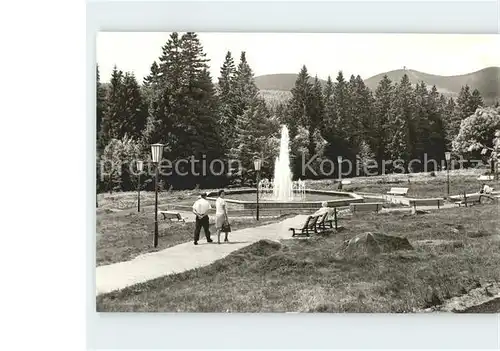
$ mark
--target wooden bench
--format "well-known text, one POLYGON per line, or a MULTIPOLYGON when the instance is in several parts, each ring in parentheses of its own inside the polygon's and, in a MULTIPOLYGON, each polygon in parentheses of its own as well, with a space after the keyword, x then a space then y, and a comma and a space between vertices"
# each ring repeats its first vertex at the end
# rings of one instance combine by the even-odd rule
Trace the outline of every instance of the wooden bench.
POLYGON ((319 218, 319 216, 308 216, 302 228, 290 228, 288 229, 292 231, 292 237, 299 236, 305 236, 309 237, 311 233, 317 233, 317 229, 316 225, 319 218))
POLYGON ((476 194, 465 194, 460 197, 460 200, 454 203, 460 207, 463 205, 466 207, 469 205, 474 205, 483 203, 484 201, 485 200, 489 202, 491 201, 495 202, 496 200, 493 196, 479 193, 474 193, 476 194))
POLYGON ((484 181, 489 181, 494 180, 494 176, 492 175, 482 175, 478 177, 477 180, 484 181))
POLYGON ((383 203, 351 203, 350 205, 350 209, 352 213, 361 212, 376 212, 378 213, 383 207, 383 203))
POLYGON ((410 206, 412 206, 416 210, 418 205, 423 206, 437 206, 438 210, 443 204, 444 206, 444 199, 442 198, 424 198, 420 199, 410 199, 409 202, 410 206))
POLYGON ((317 230, 320 231, 324 231, 326 230, 335 228, 337 231, 338 227, 337 212, 337 208, 333 208, 333 210, 329 211, 322 215, 320 215, 316 225, 317 230), (333 215, 333 218, 330 217, 333 215))
POLYGON ((185 220, 181 215, 179 212, 169 211, 158 211, 159 214, 163 215, 163 220, 170 219, 168 220, 172 221, 172 219, 178 219, 176 220, 185 222, 185 220))
POLYGON ((405 188, 393 187, 395 188, 391 188, 387 193, 389 195, 403 196, 407 195, 409 188, 405 188))

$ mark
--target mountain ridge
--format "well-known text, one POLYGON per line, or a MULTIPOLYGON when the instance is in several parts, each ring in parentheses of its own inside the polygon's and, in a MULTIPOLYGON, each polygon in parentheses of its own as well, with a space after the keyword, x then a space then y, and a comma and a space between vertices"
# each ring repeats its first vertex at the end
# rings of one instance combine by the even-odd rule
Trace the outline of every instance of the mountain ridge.
MULTIPOLYGON (((394 82, 399 82, 406 72, 413 86, 423 80, 430 87, 435 85, 439 92, 449 97, 457 97, 462 86, 468 85, 472 90, 478 89, 487 105, 500 101, 500 67, 490 66, 473 72, 462 74, 446 76, 431 74, 411 69, 398 69, 377 74, 364 80, 365 84, 374 92, 380 80, 386 75, 394 82)), ((279 73, 275 74, 262 75, 254 77, 257 86, 260 90, 269 94, 273 91, 290 91, 294 85, 298 74, 292 73, 279 73)), ((326 80, 319 78, 322 85, 326 84, 326 80)), ((349 81, 349 76, 344 78, 349 81)), ((315 79, 311 77, 311 82, 315 79)), ((335 83, 335 77, 332 77, 335 83)))

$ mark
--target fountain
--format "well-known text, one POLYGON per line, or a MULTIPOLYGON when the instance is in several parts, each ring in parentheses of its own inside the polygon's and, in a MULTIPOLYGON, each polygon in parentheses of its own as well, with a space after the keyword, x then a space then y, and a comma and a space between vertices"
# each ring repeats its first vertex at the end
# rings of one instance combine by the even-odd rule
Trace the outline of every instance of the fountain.
MULTIPOLYGON (((288 211, 304 211, 309 212, 322 206, 323 201, 328 202, 328 206, 347 206, 351 203, 356 202, 363 202, 363 197, 353 193, 324 190, 318 190, 306 189, 306 182, 300 179, 296 181, 292 181, 292 172, 290 168, 289 139, 289 135, 288 128, 284 125, 281 130, 280 146, 279 153, 274 165, 274 179, 270 180, 266 179, 262 179, 259 183, 258 189, 260 198, 259 205, 261 210, 263 209, 281 213, 281 210, 288 211), (309 196, 306 201, 306 194, 309 196)), ((255 190, 249 189, 235 189, 226 191, 226 202, 230 207, 230 211, 239 211, 252 210, 256 208, 256 201, 252 199, 252 193, 255 197, 255 190)), ((213 202, 216 200, 216 192, 212 192, 206 199, 213 202)))
POLYGON ((292 201, 294 196, 293 192, 292 175, 290 168, 289 151, 289 135, 287 126, 283 124, 281 132, 280 147, 279 155, 276 159, 274 172, 273 189, 273 197, 275 201, 292 201))
POLYGON ((292 181, 292 173, 290 168, 289 145, 289 138, 288 127, 282 125, 280 144, 279 154, 275 161, 274 170, 274 179, 270 181, 267 179, 262 179, 259 183, 259 194, 262 199, 272 201, 281 201, 279 202, 295 201, 299 200, 304 201, 306 197, 306 183, 300 179, 297 181, 292 181))

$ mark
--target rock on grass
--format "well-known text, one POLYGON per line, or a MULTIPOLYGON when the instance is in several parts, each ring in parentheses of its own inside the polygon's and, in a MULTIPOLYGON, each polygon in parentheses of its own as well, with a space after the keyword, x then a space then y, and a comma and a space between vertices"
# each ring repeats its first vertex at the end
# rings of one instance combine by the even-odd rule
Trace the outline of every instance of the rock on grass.
POLYGON ((351 256, 373 256, 382 253, 404 250, 414 250, 408 239, 396 236, 387 235, 379 233, 366 232, 358 235, 349 240, 345 241, 340 251, 342 255, 351 256))

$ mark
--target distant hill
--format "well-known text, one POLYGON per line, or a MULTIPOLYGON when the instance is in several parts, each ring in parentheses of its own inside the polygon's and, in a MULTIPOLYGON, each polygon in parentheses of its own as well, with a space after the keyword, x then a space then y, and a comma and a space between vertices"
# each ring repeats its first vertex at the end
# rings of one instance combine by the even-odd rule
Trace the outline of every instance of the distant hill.
MULTIPOLYGON (((291 73, 284 73, 282 74, 271 74, 259 76, 255 77, 255 82, 257 86, 260 90, 269 90, 290 91, 294 86, 297 78, 297 74, 291 73)), ((325 80, 320 79, 320 83, 323 85, 327 82, 325 80)), ((312 83, 314 80, 314 76, 310 80, 312 83)))
POLYGON ((500 67, 489 67, 478 71, 462 75, 448 76, 433 75, 413 70, 396 70, 379 74, 365 80, 365 84, 372 90, 376 89, 377 85, 385 74, 393 81, 400 81, 405 72, 413 85, 423 80, 430 88, 435 84, 439 91, 446 95, 457 96, 460 91, 462 86, 468 85, 473 89, 478 89, 487 104, 491 104, 500 99, 500 67))
MULTIPOLYGON (((393 81, 400 81, 403 75, 407 74, 412 84, 424 81, 431 88, 434 84, 438 89, 438 91, 446 96, 456 97, 460 91, 462 86, 468 85, 473 89, 478 89, 483 97, 486 104, 493 104, 500 99, 500 67, 489 67, 478 71, 462 75, 448 76, 433 75, 413 70, 405 70, 401 69, 382 73, 364 80, 366 85, 374 91, 382 78, 385 74, 393 81)), ((266 98, 278 99, 291 96, 288 93, 294 86, 297 74, 288 74, 272 74, 259 76, 255 77, 256 84, 266 98), (272 91, 279 91, 275 95, 272 91)), ((326 83, 326 80, 321 80, 322 85, 326 83)))

